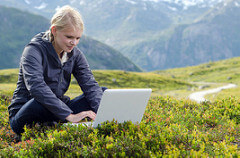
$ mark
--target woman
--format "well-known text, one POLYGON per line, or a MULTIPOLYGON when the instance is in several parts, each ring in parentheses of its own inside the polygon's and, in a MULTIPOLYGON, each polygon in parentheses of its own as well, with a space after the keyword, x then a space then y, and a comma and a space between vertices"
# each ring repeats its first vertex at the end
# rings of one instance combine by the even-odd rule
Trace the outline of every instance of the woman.
POLYGON ((20 134, 25 131, 23 129, 24 125, 31 124, 34 122, 48 122, 67 121, 75 123, 80 121, 85 118, 95 119, 96 114, 102 95, 103 91, 95 80, 84 55, 82 53, 76 46, 78 44, 83 32, 83 22, 80 13, 68 6, 61 7, 52 18, 50 30, 44 33, 41 33, 35 36, 25 48, 21 57, 19 75, 16 89, 13 95, 12 103, 8 106, 10 125, 12 129, 16 134, 20 134), (71 80, 71 74, 73 74, 84 94, 72 100, 65 96, 64 95, 68 88, 71 80))

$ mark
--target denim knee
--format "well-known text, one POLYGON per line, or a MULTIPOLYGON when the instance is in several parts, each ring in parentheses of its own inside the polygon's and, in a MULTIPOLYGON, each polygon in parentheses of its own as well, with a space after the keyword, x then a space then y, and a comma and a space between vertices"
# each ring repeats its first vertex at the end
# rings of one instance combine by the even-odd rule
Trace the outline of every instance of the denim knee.
POLYGON ((9 119, 10 126, 14 133, 19 134, 23 133, 24 131, 23 127, 20 127, 16 121, 15 118, 15 116, 14 116, 10 118, 9 119))
POLYGON ((109 88, 106 87, 101 87, 103 92, 107 89, 109 88))

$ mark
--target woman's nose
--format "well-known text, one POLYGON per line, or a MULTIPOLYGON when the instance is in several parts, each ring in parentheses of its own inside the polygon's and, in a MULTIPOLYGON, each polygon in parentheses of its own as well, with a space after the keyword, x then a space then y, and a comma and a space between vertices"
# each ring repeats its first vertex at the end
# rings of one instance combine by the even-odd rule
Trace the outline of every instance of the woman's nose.
POLYGON ((70 43, 73 45, 76 45, 77 44, 77 40, 74 39, 73 41, 72 39, 70 43))

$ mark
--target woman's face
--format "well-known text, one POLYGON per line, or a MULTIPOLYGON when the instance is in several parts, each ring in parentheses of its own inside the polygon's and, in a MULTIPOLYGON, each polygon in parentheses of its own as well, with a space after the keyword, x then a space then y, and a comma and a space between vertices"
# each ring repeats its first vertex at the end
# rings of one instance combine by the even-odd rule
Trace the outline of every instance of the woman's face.
POLYGON ((76 45, 78 44, 80 39, 82 35, 82 31, 80 29, 72 27, 68 27, 61 30, 59 30, 55 27, 52 27, 52 32, 54 36, 54 38, 53 45, 57 53, 60 54, 62 51, 67 52, 71 52, 76 45))

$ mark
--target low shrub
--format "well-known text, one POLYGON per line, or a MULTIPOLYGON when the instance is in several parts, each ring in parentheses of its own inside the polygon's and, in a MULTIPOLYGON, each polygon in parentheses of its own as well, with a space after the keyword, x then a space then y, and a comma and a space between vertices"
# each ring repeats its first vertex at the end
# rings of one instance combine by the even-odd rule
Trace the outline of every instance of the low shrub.
POLYGON ((141 123, 136 125, 130 122, 118 123, 115 121, 107 122, 96 128, 88 127, 83 125, 75 126, 58 124, 54 127, 48 127, 34 126, 33 128, 25 127, 25 132, 22 136, 22 142, 14 143, 14 134, 9 127, 8 120, 7 105, 9 104, 9 100, 5 98, 1 98, 0 113, 1 117, 0 124, 0 157, 164 157, 216 157, 220 156, 233 157, 238 157, 240 154, 240 127, 239 116, 240 100, 232 97, 219 101, 213 103, 207 102, 200 104, 186 100, 178 100, 168 97, 155 97, 150 100, 141 123))

